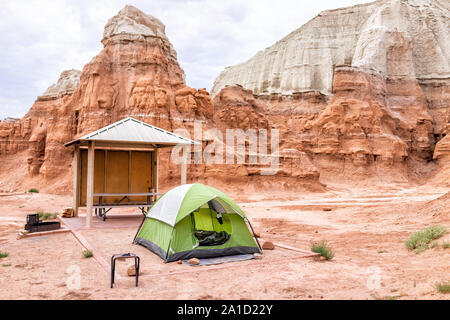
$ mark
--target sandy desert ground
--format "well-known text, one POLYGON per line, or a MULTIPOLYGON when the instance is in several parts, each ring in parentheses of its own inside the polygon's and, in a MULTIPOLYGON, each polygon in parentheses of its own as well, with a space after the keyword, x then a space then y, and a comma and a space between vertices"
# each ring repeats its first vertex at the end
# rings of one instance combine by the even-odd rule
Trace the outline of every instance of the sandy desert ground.
MULTIPOLYGON (((240 199, 239 203, 251 220, 262 241, 267 240, 309 251, 311 242, 326 240, 334 251, 336 256, 330 261, 302 257, 301 253, 277 247, 272 251, 265 251, 262 259, 200 267, 174 263, 164 264, 161 259, 143 247, 131 243, 141 219, 137 214, 134 224, 121 225, 119 218, 111 217, 109 227, 105 224, 99 229, 88 230, 81 228, 77 232, 83 236, 94 249, 94 255, 107 262, 113 253, 134 252, 141 257, 142 271, 139 287, 134 287, 134 278, 126 277, 126 269, 131 262, 119 262, 116 271, 119 276, 114 289, 109 289, 109 273, 93 258, 86 259, 82 255, 83 247, 70 232, 17 240, 17 231, 22 228, 27 214, 41 210, 53 212, 71 204, 70 196, 22 193, 0 195, 0 251, 9 253, 8 257, 0 259, 0 287, 9 289, 0 291, 0 299, 449 299, 450 295, 441 293, 436 288, 436 283, 450 280, 450 250, 439 246, 418 254, 408 251, 404 243, 410 234, 431 225, 440 224, 450 229, 450 210, 435 201, 449 190, 428 187, 406 188, 399 186, 387 189, 350 189, 336 186, 324 194, 277 195, 280 200, 262 200, 266 198, 274 199, 273 195, 255 195, 240 199), (79 273, 79 287, 73 279, 79 273)), ((448 234, 438 242, 450 242, 448 234)))

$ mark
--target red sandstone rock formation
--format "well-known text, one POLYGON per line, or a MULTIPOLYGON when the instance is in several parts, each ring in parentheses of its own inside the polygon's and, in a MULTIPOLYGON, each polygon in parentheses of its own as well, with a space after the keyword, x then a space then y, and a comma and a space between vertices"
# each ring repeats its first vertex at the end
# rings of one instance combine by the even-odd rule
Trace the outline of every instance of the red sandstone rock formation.
POLYGON ((434 130, 442 120, 435 121, 431 114, 427 99, 417 80, 391 79, 383 77, 379 72, 347 66, 339 66, 334 69, 333 86, 333 95, 329 97, 314 91, 289 95, 274 94, 253 96, 251 91, 238 86, 227 86, 214 99, 216 118, 229 126, 235 123, 252 123, 252 127, 272 127, 280 130, 280 148, 297 150, 307 155, 312 165, 320 172, 322 181, 350 181, 366 183, 387 182, 416 182, 436 166, 431 161, 435 144, 434 130))
MULTIPOLYGON (((268 188, 296 189, 303 186, 318 190, 324 190, 318 180, 369 184, 392 182, 421 182, 436 168, 450 177, 450 168, 445 169, 450 150, 448 131, 450 87, 445 60, 448 45, 438 24, 431 23, 438 11, 448 16, 448 9, 435 1, 428 0, 417 6, 407 1, 388 0, 324 13, 275 45, 265 54, 256 56, 258 64, 251 62, 237 66, 238 75, 233 76, 234 67, 226 71, 217 83, 213 101, 205 89, 196 90, 185 85, 184 74, 177 61, 175 51, 165 34, 164 25, 156 19, 128 5, 107 23, 102 41, 104 48, 80 73, 74 70, 63 72, 57 83, 40 96, 27 114, 21 119, 0 122, 0 156, 3 165, 0 169, 0 189, 22 188, 32 182, 34 186, 45 186, 48 191, 63 193, 71 189, 71 151, 62 146, 65 142, 128 116, 133 117, 168 130, 186 129, 194 139, 203 141, 203 150, 222 150, 224 154, 235 154, 238 163, 229 164, 222 162, 191 164, 188 169, 190 182, 198 181, 221 186, 232 186, 235 192, 268 188), (251 162, 252 152, 246 155, 233 147, 215 144, 214 138, 226 135, 227 129, 241 129, 246 134, 266 130, 270 151, 274 129, 279 131, 279 153, 271 156, 276 158, 280 168, 272 175, 264 175, 269 169, 267 164, 251 162), (406 11, 415 19, 424 19, 439 37, 430 42, 430 33, 413 24, 398 29, 406 11), (352 33, 333 33, 326 45, 315 51, 315 36, 331 36, 326 21, 335 27, 344 26, 352 33), (255 92, 234 84, 230 79, 250 79, 247 75, 250 69, 258 81, 249 83, 256 86, 255 92), (294 51, 296 40, 304 44, 301 57, 294 51), (434 54, 423 58, 417 48, 425 48, 434 54), (196 126, 202 128, 204 134, 198 138, 195 134, 196 126), (345 44, 341 49, 333 44, 342 40, 345 44), (439 50, 433 47, 433 41, 439 41, 439 50), (401 16, 392 14, 397 9, 402 10, 401 16), (319 65, 312 63, 311 59, 319 61, 319 65), (350 19, 358 11, 357 19, 350 19), (259 68, 264 74, 257 75, 259 68)), ((163 166, 161 184, 178 184, 179 168, 169 161, 169 150, 161 154, 163 166)), ((245 139, 245 150, 253 151, 250 138, 245 139)))
POLYGON ((436 145, 433 157, 437 163, 438 167, 435 173, 430 182, 437 185, 442 185, 450 187, 450 118, 447 114, 447 125, 443 127, 439 136, 438 139, 440 139, 436 145))
POLYGON ((220 101, 224 90, 231 91, 230 86, 238 84, 246 97, 250 89, 254 90, 255 98, 252 103, 269 120, 269 125, 281 131, 281 148, 293 148, 306 153, 320 172, 322 181, 332 180, 361 182, 365 183, 423 181, 436 167, 435 159, 441 169, 444 165, 442 160, 448 152, 447 138, 440 141, 435 150, 436 142, 444 136, 449 112, 450 94, 450 43, 445 35, 450 14, 448 3, 435 0, 384 0, 347 8, 325 11, 269 48, 260 52, 248 61, 225 69, 216 80, 213 90, 214 101, 220 101))
MULTIPOLYGON (((0 172, 0 180, 15 188, 22 188, 31 182, 45 190, 61 193, 71 190, 72 152, 62 146, 68 141, 128 116, 134 117, 167 130, 185 129, 193 135, 194 123, 200 123, 203 130, 218 127, 225 130, 228 125, 250 127, 262 125, 267 127, 267 122, 262 114, 255 115, 255 121, 246 120, 246 110, 237 105, 225 105, 226 113, 235 115, 233 124, 223 118, 222 111, 215 115, 214 107, 208 92, 204 89, 197 90, 185 86, 184 73, 177 62, 176 53, 165 34, 164 25, 157 19, 145 14, 131 6, 127 6, 106 24, 102 41, 104 48, 93 60, 84 67, 81 73, 73 70, 63 72, 56 85, 51 86, 44 95, 40 96, 27 114, 20 121, 0 123, 0 156, 5 164, 15 162, 21 173, 16 175, 15 181, 9 181, 5 165, 0 172)), ((192 181, 201 181, 217 184, 235 181, 243 187, 258 177, 262 166, 252 165, 249 174, 248 163, 210 165, 203 163, 190 165, 188 178, 192 181)), ((169 161, 169 151, 162 151, 160 163, 164 166, 160 178, 162 184, 179 184, 179 167, 169 161)), ((283 174, 294 184, 302 177, 309 177, 314 188, 320 188, 317 170, 311 166, 306 166, 300 170, 283 174)), ((298 164, 306 160, 301 157, 287 157, 289 163, 293 161, 298 164)), ((223 150, 231 153, 235 150, 223 150)))

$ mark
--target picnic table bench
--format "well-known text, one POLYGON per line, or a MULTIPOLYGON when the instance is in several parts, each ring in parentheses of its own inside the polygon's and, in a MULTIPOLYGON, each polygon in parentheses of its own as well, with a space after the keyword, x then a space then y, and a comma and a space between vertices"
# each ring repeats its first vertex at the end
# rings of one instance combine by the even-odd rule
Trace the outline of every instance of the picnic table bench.
POLYGON ((99 217, 104 221, 107 219, 106 215, 110 210, 114 208, 135 207, 139 208, 144 216, 149 208, 153 205, 154 201, 157 196, 161 195, 161 193, 151 192, 145 193, 94 193, 93 196, 99 198, 99 202, 93 206, 95 210, 95 215, 99 217), (110 203, 104 203, 104 197, 122 197, 118 202, 110 203), (131 202, 129 197, 143 197, 147 197, 145 202, 131 202), (124 202, 124 200, 128 200, 128 202, 124 202))

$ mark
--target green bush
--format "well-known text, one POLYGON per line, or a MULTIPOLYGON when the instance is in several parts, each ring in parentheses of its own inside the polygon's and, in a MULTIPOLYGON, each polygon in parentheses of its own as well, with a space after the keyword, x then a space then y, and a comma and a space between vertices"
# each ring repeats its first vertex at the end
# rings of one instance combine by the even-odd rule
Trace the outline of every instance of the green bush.
POLYGON ((84 258, 91 258, 93 256, 93 252, 89 250, 83 250, 83 254, 84 258))
POLYGON ((316 253, 320 253, 326 260, 331 260, 334 256, 334 254, 332 250, 325 241, 320 243, 313 243, 311 246, 311 251, 316 253))
POLYGON ((438 291, 442 293, 450 293, 450 282, 441 282, 443 283, 438 283, 437 286, 438 291))
POLYGON ((0 258, 4 258, 8 257, 9 254, 5 252, 0 252, 0 258))
POLYGON ((423 230, 413 233, 405 242, 407 249, 412 250, 416 253, 422 252, 428 249, 429 245, 432 241, 437 239, 441 237, 447 233, 447 231, 444 227, 440 226, 431 226, 423 230))
POLYGON ((447 249, 450 248, 450 243, 448 242, 444 242, 443 244, 442 242, 442 247, 443 249, 447 249))
POLYGON ((38 214, 40 219, 43 220, 49 220, 49 219, 51 220, 56 219, 56 218, 58 214, 56 213, 40 212, 36 212, 36 214, 38 214))
POLYGON ((30 193, 39 193, 39 190, 35 188, 32 188, 27 191, 30 193))

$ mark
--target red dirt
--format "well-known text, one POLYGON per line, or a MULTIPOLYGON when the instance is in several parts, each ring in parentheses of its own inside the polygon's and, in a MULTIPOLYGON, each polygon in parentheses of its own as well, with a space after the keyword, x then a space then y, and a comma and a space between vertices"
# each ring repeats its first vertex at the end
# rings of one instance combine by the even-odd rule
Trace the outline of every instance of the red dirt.
MULTIPOLYGON (((437 292, 435 283, 449 280, 450 250, 439 247, 417 254, 407 250, 403 243, 411 233, 433 224, 439 224, 450 228, 450 213, 448 207, 441 208, 440 214, 426 213, 427 206, 436 207, 436 199, 446 191, 421 188, 385 192, 349 190, 342 190, 333 194, 302 194, 295 200, 265 201, 241 203, 243 210, 247 213, 257 232, 261 234, 261 243, 266 240, 309 251, 310 242, 327 241, 336 255, 330 262, 311 258, 301 258, 303 254, 278 247, 270 251, 265 251, 262 259, 213 266, 197 267, 174 263, 164 264, 160 258, 143 247, 131 244, 140 221, 139 215, 123 220, 111 218, 106 225, 100 221, 94 225, 101 228, 87 230, 82 228, 77 231, 92 245, 95 254, 108 262, 113 253, 134 252, 142 258, 142 274, 139 287, 134 288, 134 279, 125 276, 130 262, 118 262, 117 273, 123 277, 116 280, 115 289, 109 289, 109 274, 93 259, 83 259, 81 244, 69 233, 16 240, 17 230, 23 227, 26 214, 41 210, 51 212, 71 204, 71 197, 46 194, 0 194, 0 251, 9 253, 8 257, 0 259, 0 285, 10 288, 0 293, 0 299, 210 299, 381 299, 385 298, 408 299, 448 299, 447 295, 437 292), (66 282, 70 275, 71 267, 80 270, 81 280, 79 288, 69 288, 66 282), (332 209, 332 211, 316 210, 321 206, 332 209)), ((449 234, 438 242, 450 240, 449 234)))

